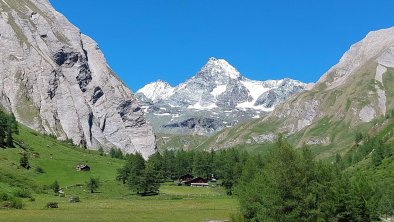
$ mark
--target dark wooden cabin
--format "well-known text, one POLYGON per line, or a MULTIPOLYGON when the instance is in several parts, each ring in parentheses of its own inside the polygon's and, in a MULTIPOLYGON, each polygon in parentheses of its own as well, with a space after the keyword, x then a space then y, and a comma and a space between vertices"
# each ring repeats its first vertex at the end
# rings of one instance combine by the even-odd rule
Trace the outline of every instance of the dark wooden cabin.
POLYGON ((193 179, 186 182, 185 181, 185 185, 190 186, 202 187, 209 186, 208 181, 208 180, 201 177, 197 177, 193 179))

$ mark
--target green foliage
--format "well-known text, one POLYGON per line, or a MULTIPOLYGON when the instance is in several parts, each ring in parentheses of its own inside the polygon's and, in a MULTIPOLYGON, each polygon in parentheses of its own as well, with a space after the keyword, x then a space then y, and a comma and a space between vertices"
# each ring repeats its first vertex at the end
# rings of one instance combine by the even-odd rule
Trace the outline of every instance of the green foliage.
POLYGON ((51 186, 50 186, 52 190, 53 190, 55 194, 58 194, 60 190, 60 186, 57 180, 55 180, 51 186))
POLYGON ((364 137, 362 133, 358 132, 355 136, 355 143, 358 144, 362 141, 363 137, 364 137))
POLYGON ((42 167, 38 166, 38 168, 37 166, 35 171, 40 174, 45 173, 44 169, 42 167))
POLYGON ((19 163, 20 161, 20 166, 26 169, 30 169, 29 160, 27 152, 23 152, 22 157, 21 156, 19 163))
POLYGON ((14 147, 13 140, 13 134, 19 134, 18 125, 14 115, 12 114, 10 115, 6 113, 2 110, 0 108, 0 146, 14 147))
POLYGON ((129 155, 126 163, 124 167, 118 170, 118 174, 117 179, 122 181, 124 184, 127 180, 128 187, 132 191, 143 196, 147 195, 158 194, 160 185, 160 178, 162 174, 162 159, 160 154, 153 155, 151 159, 146 163, 144 159, 141 154, 137 153, 134 155, 129 155))
POLYGON ((277 142, 275 147, 264 159, 262 167, 257 167, 257 163, 248 161, 243 170, 242 174, 236 187, 236 192, 239 197, 240 204, 242 212, 246 221, 369 221, 378 219, 378 203, 375 197, 376 189, 374 185, 369 183, 368 179, 361 175, 356 177, 352 181, 350 176, 340 171, 332 164, 320 161, 315 161, 311 152, 306 149, 299 151, 294 150, 290 144, 285 141, 280 137, 277 142))
POLYGON ((121 150, 122 149, 116 148, 111 148, 110 150, 110 154, 111 158, 124 159, 124 156, 121 150))
POLYGON ((92 193, 98 189, 100 185, 100 181, 99 178, 94 178, 92 177, 86 182, 86 186, 91 192, 92 193))
POLYGON ((1 192, 3 193, 0 193, 0 208, 7 208, 22 209, 23 207, 23 205, 21 199, 9 194, 5 193, 1 192))
POLYGON ((27 189, 25 189, 17 188, 13 193, 15 197, 26 198, 31 198, 32 196, 31 191, 27 189))

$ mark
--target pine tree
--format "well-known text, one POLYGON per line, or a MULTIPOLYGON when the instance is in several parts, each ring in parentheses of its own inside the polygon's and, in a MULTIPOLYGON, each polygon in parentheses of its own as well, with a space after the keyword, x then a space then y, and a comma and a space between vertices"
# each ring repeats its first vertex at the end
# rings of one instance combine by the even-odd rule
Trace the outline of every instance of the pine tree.
POLYGON ((130 173, 128 177, 128 184, 130 189, 138 194, 142 191, 145 167, 145 161, 141 154, 140 153, 136 153, 131 160, 130 173))
POLYGON ((99 178, 95 178, 91 177, 87 182, 86 184, 87 188, 92 192, 90 193, 94 193, 94 191, 98 189, 100 185, 100 181, 99 178))
POLYGON ((60 188, 59 184, 57 180, 55 180, 53 184, 52 183, 51 187, 56 195, 57 193, 58 195, 60 188))
POLYGON ((29 162, 28 155, 25 151, 22 155, 22 157, 20 159, 20 166, 26 169, 30 169, 30 168, 29 162))

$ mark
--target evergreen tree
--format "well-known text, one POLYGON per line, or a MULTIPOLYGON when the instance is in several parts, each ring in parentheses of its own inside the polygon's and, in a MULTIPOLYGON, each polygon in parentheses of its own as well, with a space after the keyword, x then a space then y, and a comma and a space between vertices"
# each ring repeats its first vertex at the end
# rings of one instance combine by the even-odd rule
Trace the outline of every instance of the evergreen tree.
POLYGON ((20 166, 26 169, 30 169, 30 168, 29 162, 28 155, 25 151, 22 155, 22 157, 20 159, 20 166))
POLYGON ((175 175, 175 167, 176 169, 175 162, 175 153, 174 151, 164 150, 163 155, 163 169, 164 177, 167 179, 175 179, 180 175, 175 175))
POLYGON ((57 180, 55 180, 53 184, 52 183, 51 187, 55 194, 58 194, 60 189, 60 188, 59 184, 57 180))
POLYGON ((128 184, 130 189, 138 194, 143 190, 143 184, 145 169, 145 161, 141 154, 140 153, 136 153, 130 160, 131 161, 130 172, 128 178, 128 184))
POLYGON ((157 176, 157 171, 156 171, 152 162, 148 162, 145 167, 144 173, 141 179, 140 185, 138 193, 141 195, 143 195, 158 194, 159 190, 160 184, 159 180, 157 176))
POLYGON ((149 160, 147 161, 147 165, 150 165, 152 168, 152 172, 153 170, 155 174, 155 178, 160 181, 164 181, 163 163, 163 158, 159 152, 157 152, 155 153, 149 157, 149 160))
POLYGON ((94 193, 94 191, 98 189, 100 185, 100 183, 99 178, 95 178, 91 177, 86 183, 87 188, 92 192, 90 193, 94 193))

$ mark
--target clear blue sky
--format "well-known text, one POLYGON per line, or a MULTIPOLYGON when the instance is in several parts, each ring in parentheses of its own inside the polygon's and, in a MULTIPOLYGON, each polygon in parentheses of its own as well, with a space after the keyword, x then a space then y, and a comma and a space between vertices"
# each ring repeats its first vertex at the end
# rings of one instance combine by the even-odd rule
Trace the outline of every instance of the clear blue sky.
POLYGON ((263 0, 114 0, 50 0, 56 9, 62 13, 84 33, 90 36, 98 42, 106 57, 109 64, 134 92, 149 82, 161 79, 175 85, 194 75, 206 62, 209 57, 224 58, 237 68, 246 77, 257 80, 276 79, 288 77, 307 82, 315 82, 327 70, 338 61, 341 56, 351 45, 364 37, 369 31, 394 26, 394 1, 352 0, 263 0))

